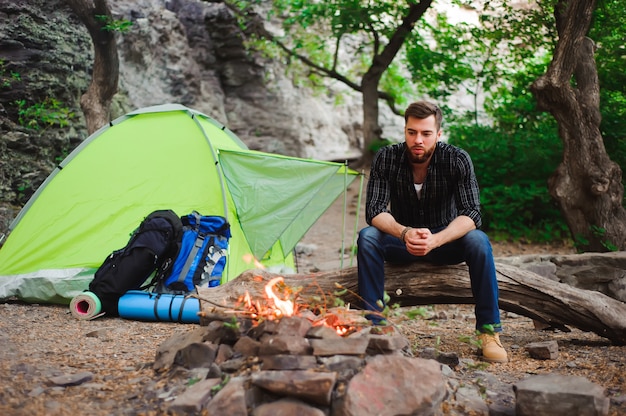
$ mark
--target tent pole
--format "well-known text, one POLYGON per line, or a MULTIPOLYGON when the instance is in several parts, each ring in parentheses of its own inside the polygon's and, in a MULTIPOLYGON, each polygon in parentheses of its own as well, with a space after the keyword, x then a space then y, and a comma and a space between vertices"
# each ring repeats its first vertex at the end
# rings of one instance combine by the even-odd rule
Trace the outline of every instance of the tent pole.
POLYGON ((344 162, 344 192, 342 216, 342 238, 340 256, 340 270, 343 270, 343 265, 345 245, 346 227, 346 221, 347 199, 347 183, 348 163, 346 159, 344 162))
POLYGON ((350 251, 350 267, 352 267, 355 253, 354 247, 355 247, 358 229, 359 216, 360 214, 362 197, 362 193, 364 182, 364 176, 365 178, 364 170, 361 171, 359 189, 357 205, 357 213, 354 228, 352 244, 350 251))

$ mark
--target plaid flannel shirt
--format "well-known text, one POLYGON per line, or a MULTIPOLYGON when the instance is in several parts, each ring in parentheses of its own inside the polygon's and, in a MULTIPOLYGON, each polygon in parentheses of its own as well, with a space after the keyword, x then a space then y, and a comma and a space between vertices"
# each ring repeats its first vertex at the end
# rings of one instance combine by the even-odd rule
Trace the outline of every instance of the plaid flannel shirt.
POLYGON ((371 225, 372 218, 383 212, 389 212, 398 223, 408 226, 435 229, 442 229, 460 215, 469 216, 475 223, 478 229, 482 224, 480 209, 479 188, 469 153, 459 148, 443 142, 438 142, 430 163, 425 181, 419 199, 415 189, 412 171, 407 156, 405 143, 392 144, 383 148, 374 156, 367 187, 366 222, 371 225))

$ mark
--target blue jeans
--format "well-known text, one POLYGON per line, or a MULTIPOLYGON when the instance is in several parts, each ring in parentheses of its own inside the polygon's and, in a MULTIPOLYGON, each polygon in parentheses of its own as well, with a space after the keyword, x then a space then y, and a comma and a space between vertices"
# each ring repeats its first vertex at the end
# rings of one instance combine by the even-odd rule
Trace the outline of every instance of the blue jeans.
MULTIPOLYGON (((431 251, 425 256, 415 256, 407 252, 405 245, 400 239, 380 231, 372 225, 361 230, 359 234, 357 255, 358 265, 358 282, 359 294, 363 300, 363 307, 368 310, 377 311, 383 310, 376 302, 382 300, 384 292, 384 265, 385 261, 393 263, 407 263, 421 261, 443 265, 450 265, 465 262, 468 266, 472 292, 475 302, 476 329, 484 333, 483 325, 493 325, 495 331, 500 332, 501 328, 498 301, 498 288, 491 244, 487 235, 479 230, 472 230, 461 238, 431 251)), ((367 317, 376 322, 374 314, 367 317)), ((438 230, 430 230, 434 233, 438 230)))

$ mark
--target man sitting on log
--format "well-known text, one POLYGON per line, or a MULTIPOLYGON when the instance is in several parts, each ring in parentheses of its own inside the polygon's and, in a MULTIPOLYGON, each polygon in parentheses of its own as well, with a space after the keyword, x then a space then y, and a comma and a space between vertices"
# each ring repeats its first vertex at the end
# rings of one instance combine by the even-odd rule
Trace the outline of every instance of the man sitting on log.
MULTIPOLYGON (((369 226, 360 231, 358 242, 358 287, 366 310, 382 312, 384 291, 384 261, 398 263, 403 262, 424 261, 436 264, 457 264, 465 261, 468 266, 472 291, 475 302, 476 327, 481 344, 483 359, 490 362, 508 362, 507 353, 500 341, 498 333, 502 331, 498 302, 498 287, 491 245, 488 236, 478 229, 481 225, 479 188, 470 156, 464 150, 438 140, 441 136, 442 112, 438 106, 424 101, 409 104, 405 114, 405 142, 384 147, 374 157, 367 187, 366 220, 369 226)), ((383 319, 379 313, 371 313, 366 316, 375 324, 380 324, 383 319)))

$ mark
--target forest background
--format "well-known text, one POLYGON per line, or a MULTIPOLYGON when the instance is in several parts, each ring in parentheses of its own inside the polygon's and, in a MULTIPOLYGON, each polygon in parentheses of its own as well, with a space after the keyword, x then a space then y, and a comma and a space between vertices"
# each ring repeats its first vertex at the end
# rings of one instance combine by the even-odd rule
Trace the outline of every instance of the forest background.
MULTIPOLYGON (((467 150, 472 156, 480 185, 485 230, 493 239, 538 242, 568 241, 581 251, 612 251, 624 249, 624 241, 615 239, 609 229, 611 222, 623 222, 623 188, 620 175, 626 165, 626 80, 624 43, 626 27, 626 10, 619 0, 579 1, 490 1, 410 2, 382 1, 373 3, 338 0, 325 2, 276 0, 268 1, 206 2, 225 4, 239 20, 241 38, 251 54, 261 54, 263 59, 281 62, 292 82, 323 94, 329 83, 342 83, 363 96, 362 161, 366 162, 379 147, 399 138, 386 136, 378 124, 378 102, 386 103, 394 114, 401 115, 401 109, 415 97, 425 97, 440 102, 446 116, 445 135, 448 141, 467 150), (582 28, 568 50, 570 61, 580 60, 576 51, 584 48, 581 38, 593 39, 593 64, 597 75, 600 143, 609 158, 599 158, 600 170, 615 171, 609 164, 618 165, 619 208, 603 206, 602 222, 583 216, 563 216, 572 208, 559 202, 547 185, 567 159, 572 146, 552 110, 538 104, 537 91, 532 88, 556 60, 559 43, 571 35, 563 26, 582 28), (470 11, 471 19, 457 20, 447 11, 452 10, 470 11), (459 96, 473 105, 461 107, 455 103, 459 96), (576 219, 583 222, 584 232, 577 232, 576 219), (384 67, 376 66, 386 59, 384 67)), ((7 119, 34 135, 75 128, 78 103, 49 94, 45 96, 28 94, 28 72, 10 53, 0 54, 0 103, 7 119)), ((106 1, 67 1, 87 7, 103 32, 116 42, 134 30, 135 16, 113 13, 106 1)), ((11 188, 9 204, 20 208, 39 184, 27 175, 2 182, 4 187, 11 188)), ((566 79, 577 96, 593 95, 584 89, 580 71, 573 65, 566 79)), ((72 148, 65 148, 64 152, 50 151, 48 157, 52 163, 63 158, 72 148)), ((598 196, 585 188, 584 197, 593 209, 598 196)), ((582 183, 594 182, 594 172, 582 172, 582 183)), ((333 97, 339 108, 345 98, 339 93, 333 97)), ((576 150, 582 159, 589 157, 584 147, 576 150)))

